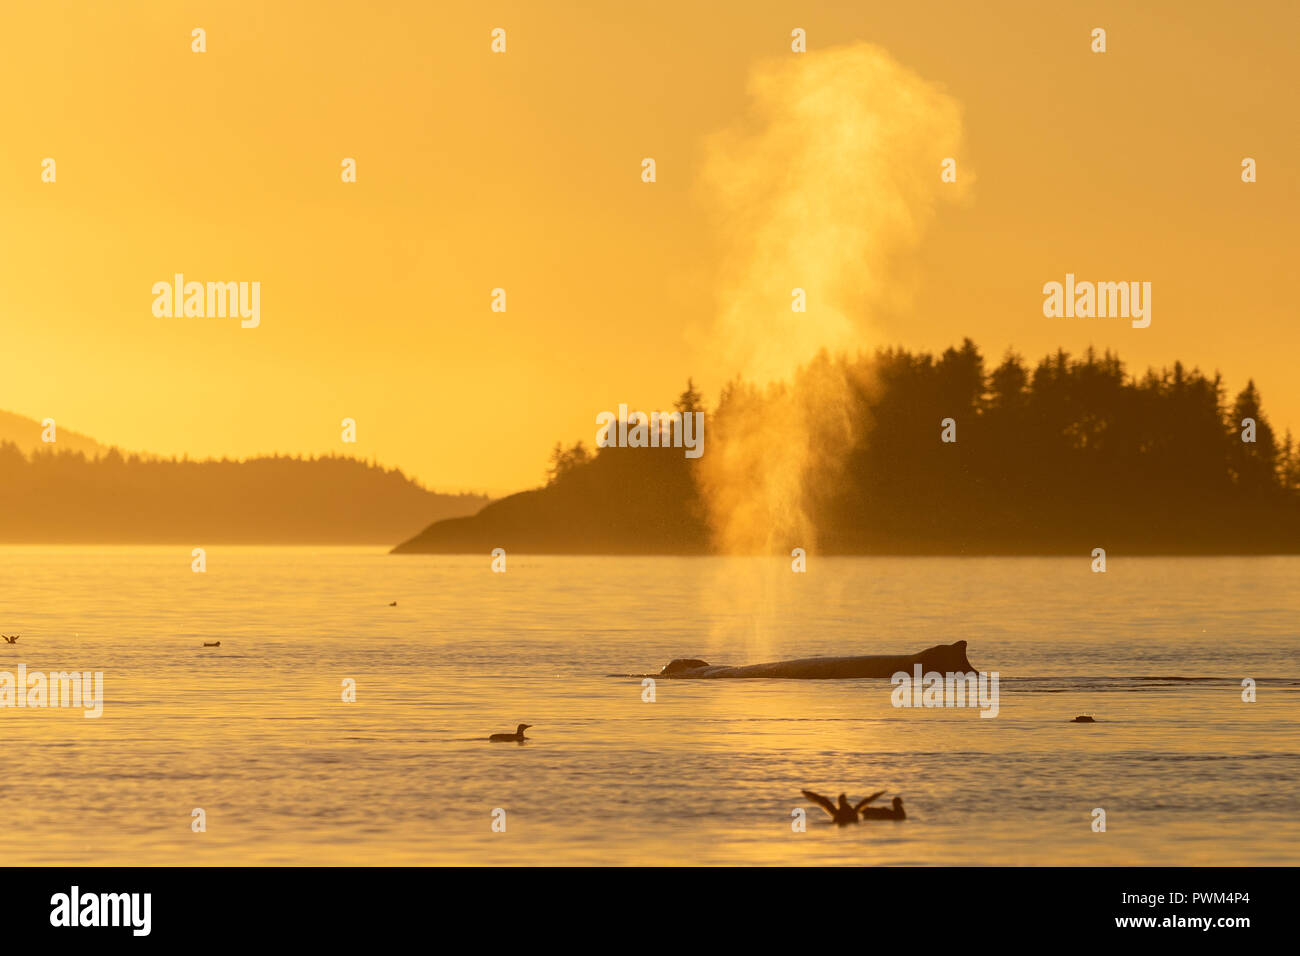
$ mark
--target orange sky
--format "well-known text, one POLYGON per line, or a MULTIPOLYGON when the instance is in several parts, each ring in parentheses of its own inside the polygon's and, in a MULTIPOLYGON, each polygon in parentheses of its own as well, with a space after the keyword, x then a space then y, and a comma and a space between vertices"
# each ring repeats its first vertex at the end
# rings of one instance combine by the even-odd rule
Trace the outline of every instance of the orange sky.
POLYGON ((963 202, 939 206, 914 257, 909 302, 871 314, 860 344, 938 349, 969 334, 994 362, 1010 344, 1032 359, 1053 348, 1115 347, 1133 369, 1176 360, 1223 370, 1232 392, 1254 375, 1275 426, 1300 426, 1292 289, 1300 199, 1297 183, 1300 4, 1274 3, 712 3, 402 3, 5 0, 0 14, 0 320, 0 408, 44 418, 124 448, 190 456, 350 452, 403 468, 436 489, 505 492, 538 483, 554 441, 593 440, 596 413, 619 405, 666 407, 691 374, 714 402, 723 375, 710 328, 719 311, 719 271, 729 251, 704 180, 709 138, 746 115, 750 71, 789 52, 790 29, 806 29, 810 54, 867 40, 949 95, 962 109, 960 173, 975 173, 963 202), (1083 279, 1152 281, 1153 324, 1137 331, 1121 320, 1043 318, 1041 286, 1070 270, 1083 279), (198 280, 261 281, 261 327, 246 330, 233 320, 153 317, 151 285, 178 272, 198 280), (1241 157, 1259 161, 1259 183, 1240 182, 1241 157), (358 184, 340 183, 340 160, 358 159, 358 184), (340 443, 341 418, 358 420, 358 444, 340 443), (1089 31, 1107 28, 1109 52, 1090 53, 1089 31), (492 55, 489 32, 507 28, 508 53, 492 55), (642 157, 658 160, 658 183, 640 182, 642 157), (491 289, 507 289, 508 312, 489 311, 491 289), (193 27, 206 28, 208 53, 190 52, 193 27), (57 184, 40 182, 42 158, 57 160, 57 184))

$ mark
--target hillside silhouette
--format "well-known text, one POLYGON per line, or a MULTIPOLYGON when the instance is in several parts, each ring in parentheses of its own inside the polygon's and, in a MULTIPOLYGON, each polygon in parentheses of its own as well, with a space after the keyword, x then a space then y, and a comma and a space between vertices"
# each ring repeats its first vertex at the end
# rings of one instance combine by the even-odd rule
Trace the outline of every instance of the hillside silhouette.
MULTIPOLYGON (((44 428, 40 421, 0 409, 0 444, 8 442, 15 444, 25 455, 48 448, 41 438, 44 428)), ((83 434, 57 426, 57 448, 82 452, 91 457, 108 453, 108 447, 83 434)))
MULTIPOLYGON (((846 383, 844 406, 827 411, 849 424, 828 468, 810 462, 804 504, 815 528, 818 552, 851 554, 1087 554, 1096 547, 1123 554, 1300 553, 1300 453, 1289 434, 1280 442, 1266 417, 1252 380, 1229 402, 1223 381, 1179 364, 1130 377, 1116 354, 1054 352, 1030 368, 1012 352, 990 371, 970 339, 938 356, 892 349, 855 357, 821 357, 792 381, 760 390, 740 382, 728 384, 707 422, 704 458, 692 462, 677 448, 555 448, 547 486, 496 501, 474 516, 439 521, 393 550, 398 553, 488 553, 492 548, 539 553, 702 554, 715 550, 715 518, 700 490, 703 464, 738 423, 753 420, 753 411, 814 396, 827 373, 846 383), (941 420, 955 419, 957 442, 941 442, 941 420), (1255 442, 1242 442, 1242 419, 1255 420, 1255 442)), ((781 436, 774 433, 763 454, 789 454, 781 436)), ((786 554, 809 541, 776 541, 772 550, 786 554)), ((700 399, 690 387, 677 408, 700 399)))
POLYGON ((302 458, 282 456, 196 461, 125 456, 114 448, 97 457, 51 445, 27 455, 13 442, 0 443, 0 541, 11 543, 109 543, 388 544, 433 520, 476 512, 489 499, 478 495, 433 494, 395 469, 386 469, 349 457, 302 458))

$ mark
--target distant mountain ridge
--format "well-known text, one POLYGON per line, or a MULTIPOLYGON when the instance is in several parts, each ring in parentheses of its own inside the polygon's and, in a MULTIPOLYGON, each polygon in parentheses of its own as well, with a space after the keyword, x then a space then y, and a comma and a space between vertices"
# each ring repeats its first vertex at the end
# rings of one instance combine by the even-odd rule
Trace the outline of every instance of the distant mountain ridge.
POLYGON ((0 411, 0 543, 179 543, 196 547, 209 544, 389 544, 434 521, 476 513, 491 499, 478 494, 441 494, 430 491, 401 472, 342 455, 307 458, 272 455, 240 460, 181 460, 122 453, 60 426, 55 443, 42 443, 40 423, 22 416, 0 411))
POLYGON ((0 444, 13 443, 26 454, 52 447, 83 453, 92 457, 107 453, 109 448, 89 437, 57 425, 57 443, 53 445, 43 442, 41 436, 44 426, 37 420, 0 409, 0 444))

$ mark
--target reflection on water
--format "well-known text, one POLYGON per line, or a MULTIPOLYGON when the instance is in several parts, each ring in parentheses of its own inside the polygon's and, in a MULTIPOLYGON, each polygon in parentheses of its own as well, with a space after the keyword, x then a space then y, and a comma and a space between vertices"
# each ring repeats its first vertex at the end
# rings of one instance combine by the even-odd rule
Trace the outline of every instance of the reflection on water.
POLYGON ((817 559, 799 576, 782 561, 705 559, 511 557, 507 574, 491 574, 488 557, 390 556, 367 550, 209 548, 207 574, 191 573, 189 548, 0 547, 0 632, 23 634, 18 646, 0 645, 0 670, 103 670, 106 701, 98 721, 73 710, 0 710, 4 755, 0 857, 10 864, 453 863, 971 863, 1090 864, 1300 863, 1299 558, 1111 559, 1104 575, 1081 559, 817 559), (659 681, 654 702, 643 701, 640 680, 605 675, 654 671, 674 656, 738 663, 822 654, 903 653, 962 638, 976 667, 1001 673, 1000 712, 892 708, 888 681, 659 681), (883 788, 906 799, 908 820, 835 828, 798 793, 802 788, 858 796, 883 788), (528 744, 488 744, 486 736, 531 722, 528 744), (794 808, 809 808, 807 833, 791 831, 794 808), (1240 701, 1244 677, 1258 681, 1258 702, 1240 701), (1093 808, 1107 810, 1107 833, 1091 832, 1093 808), (207 832, 191 833, 192 809, 206 810, 207 832), (491 832, 493 809, 506 809, 506 833, 491 832), (357 702, 340 700, 344 679, 356 680, 357 702), (1069 723, 1080 712, 1096 715, 1096 725, 1069 723))

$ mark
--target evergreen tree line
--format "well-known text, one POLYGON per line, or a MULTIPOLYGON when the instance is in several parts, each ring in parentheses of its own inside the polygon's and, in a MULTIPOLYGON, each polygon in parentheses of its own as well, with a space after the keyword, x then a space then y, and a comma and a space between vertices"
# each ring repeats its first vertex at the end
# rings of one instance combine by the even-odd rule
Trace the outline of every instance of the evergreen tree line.
MULTIPOLYGON (((775 403, 799 403, 804 430, 796 440, 813 450, 803 479, 804 507, 816 527, 818 549, 825 553, 1089 553, 1098 546, 1115 553, 1288 553, 1300 551, 1300 450, 1288 432, 1280 442, 1262 408, 1260 395, 1252 380, 1230 400, 1223 380, 1181 364, 1132 376, 1113 352, 1075 356, 1059 350, 1031 366, 1012 352, 990 371, 971 339, 938 355, 890 349, 854 356, 821 356, 786 383, 761 390, 737 381, 726 386, 706 425, 705 459, 689 462, 678 449, 555 447, 544 492, 490 518, 509 498, 482 513, 497 533, 512 533, 536 550, 694 553, 711 550, 709 515, 699 491, 704 463, 742 422, 790 422, 789 414, 773 414, 775 403), (944 419, 952 419, 951 442, 942 441, 944 419)), ((432 551, 471 541, 476 518, 440 536, 433 527, 423 536, 432 551)), ((791 454, 791 435, 775 426, 762 454, 791 454)), ((692 385, 681 401, 700 405, 692 385)))

